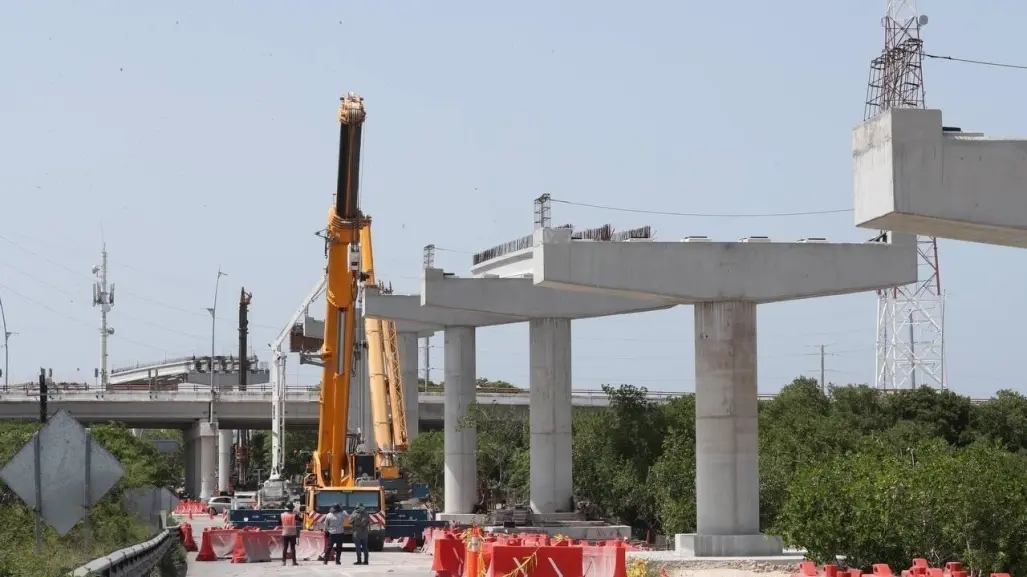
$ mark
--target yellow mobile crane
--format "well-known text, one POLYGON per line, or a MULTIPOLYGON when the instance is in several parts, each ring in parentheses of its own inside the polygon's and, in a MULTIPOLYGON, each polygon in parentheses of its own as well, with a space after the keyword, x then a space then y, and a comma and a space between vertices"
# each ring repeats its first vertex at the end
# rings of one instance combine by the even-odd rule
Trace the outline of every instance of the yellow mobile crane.
MULTIPOLYGON (((377 448, 375 452, 375 477, 385 480, 400 479, 401 473, 396 462, 396 455, 407 450, 409 444, 404 399, 404 394, 398 354, 398 337, 395 322, 388 320, 366 318, 365 323, 370 374, 370 395, 374 435, 377 448)), ((369 230, 361 239, 362 258, 365 265, 365 283, 369 286, 376 283, 373 261, 373 252, 369 230)), ((392 289, 379 284, 378 289, 388 294, 392 289)))
POLYGON ((370 247, 370 218, 361 212, 359 202, 359 177, 362 129, 366 116, 362 98, 350 92, 341 99, 339 110, 340 136, 337 188, 334 205, 330 209, 325 233, 327 265, 325 330, 321 354, 323 364, 317 449, 313 454, 309 472, 304 479, 309 514, 306 526, 311 529, 320 515, 326 514, 334 504, 350 512, 362 504, 372 518, 369 546, 376 551, 384 547, 385 531, 384 493, 381 487, 357 486, 356 435, 348 431, 350 388, 355 355, 356 307, 360 288, 367 278, 361 269, 361 240, 370 247))

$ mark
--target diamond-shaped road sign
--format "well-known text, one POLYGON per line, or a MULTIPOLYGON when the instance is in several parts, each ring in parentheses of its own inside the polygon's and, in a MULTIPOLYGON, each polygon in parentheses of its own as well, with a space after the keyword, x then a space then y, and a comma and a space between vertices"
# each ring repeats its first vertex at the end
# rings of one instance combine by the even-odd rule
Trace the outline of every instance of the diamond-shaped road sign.
POLYGON ((123 469, 119 461, 89 435, 85 428, 63 409, 52 416, 36 434, 39 438, 40 488, 42 507, 37 509, 36 496, 36 463, 33 438, 0 471, 0 477, 29 507, 39 511, 43 519, 61 535, 66 535, 83 517, 87 508, 95 505, 122 477, 123 469), (89 489, 88 504, 86 497, 87 485, 89 489), (88 473, 86 469, 87 458, 89 465, 88 473))

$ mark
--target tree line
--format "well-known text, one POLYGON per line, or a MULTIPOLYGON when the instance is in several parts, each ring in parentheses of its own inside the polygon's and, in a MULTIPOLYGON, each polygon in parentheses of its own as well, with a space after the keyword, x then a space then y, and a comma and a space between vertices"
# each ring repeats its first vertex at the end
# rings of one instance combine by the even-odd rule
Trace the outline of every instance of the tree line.
MULTIPOLYGON (((887 393, 865 386, 834 387, 826 394, 813 379, 799 378, 759 405, 760 515, 762 532, 781 535, 788 545, 806 549, 810 558, 822 563, 843 554, 851 566, 867 568, 876 562, 904 568, 913 557, 924 557, 936 564, 958 559, 973 570, 1027 574, 1027 397, 1005 390, 981 405, 953 392, 925 388, 887 393)), ((603 387, 610 399, 609 408, 575 412, 573 424, 574 499, 589 515, 632 526, 637 537, 695 532, 695 408, 693 395, 682 395, 662 404, 648 399, 644 388, 625 385, 603 387)), ((485 507, 497 502, 527 504, 529 479, 529 438, 526 414, 507 408, 473 406, 466 423, 477 426, 479 502, 485 507)), ((412 480, 429 484, 437 504, 443 500, 443 433, 430 432, 419 435, 402 461, 412 480)))

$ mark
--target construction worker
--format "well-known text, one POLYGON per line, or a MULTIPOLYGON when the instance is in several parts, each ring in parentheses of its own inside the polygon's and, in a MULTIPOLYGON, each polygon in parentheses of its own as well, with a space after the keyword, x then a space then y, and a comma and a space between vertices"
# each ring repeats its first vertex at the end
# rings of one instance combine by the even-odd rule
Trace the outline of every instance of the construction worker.
POLYGON ((330 512, 326 515, 324 528, 325 534, 325 547, 323 559, 323 564, 327 565, 333 549, 335 553, 335 564, 340 564, 343 545, 343 528, 346 517, 340 506, 336 504, 331 507, 330 512))
POLYGON ((358 504, 350 518, 357 558, 355 565, 368 565, 370 516, 369 515, 362 504, 358 504))
POLYGON ((292 555, 292 566, 298 565, 296 555, 296 548, 299 531, 300 515, 294 512, 294 504, 290 502, 285 505, 286 511, 281 514, 281 528, 283 539, 283 551, 282 562, 284 567, 288 562, 290 548, 292 555))

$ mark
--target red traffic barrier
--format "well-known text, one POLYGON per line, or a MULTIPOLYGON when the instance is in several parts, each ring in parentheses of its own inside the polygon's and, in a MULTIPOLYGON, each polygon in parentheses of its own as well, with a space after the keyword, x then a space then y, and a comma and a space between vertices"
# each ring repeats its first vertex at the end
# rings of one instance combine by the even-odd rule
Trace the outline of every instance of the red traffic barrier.
POLYGON ((190 523, 184 523, 179 526, 180 541, 187 552, 195 552, 198 550, 197 545, 194 539, 192 527, 190 523))

